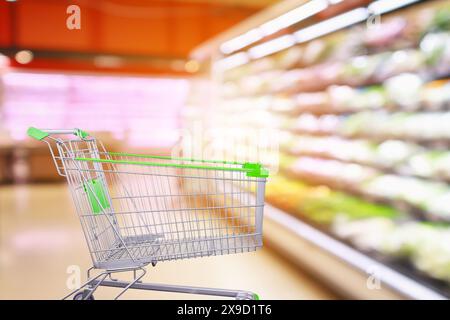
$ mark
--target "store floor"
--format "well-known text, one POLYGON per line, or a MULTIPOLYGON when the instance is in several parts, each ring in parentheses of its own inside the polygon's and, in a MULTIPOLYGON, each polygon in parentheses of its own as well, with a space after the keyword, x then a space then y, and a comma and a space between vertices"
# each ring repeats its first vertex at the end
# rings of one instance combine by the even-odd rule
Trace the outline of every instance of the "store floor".
MULTIPOLYGON (((0 186, 0 299, 52 299, 61 297, 68 291, 68 287, 73 284, 80 269, 83 280, 85 276, 84 272, 90 265, 90 257, 67 189, 64 184, 0 186)), ((143 281, 248 290, 256 292, 264 299, 332 299, 336 298, 333 294, 295 267, 286 262, 267 247, 254 253, 241 254, 161 263, 154 268, 150 267, 143 281)), ((131 290, 122 297, 126 299, 160 299, 206 298, 202 296, 147 292, 131 290)), ((118 289, 102 288, 96 294, 97 299, 112 298, 118 289)))

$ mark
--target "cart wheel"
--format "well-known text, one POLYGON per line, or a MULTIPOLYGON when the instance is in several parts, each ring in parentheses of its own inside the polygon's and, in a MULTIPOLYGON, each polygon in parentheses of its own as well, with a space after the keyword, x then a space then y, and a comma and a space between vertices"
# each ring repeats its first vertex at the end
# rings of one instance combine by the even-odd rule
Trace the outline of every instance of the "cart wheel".
POLYGON ((241 293, 240 291, 236 297, 236 300, 258 300, 260 299, 258 295, 254 293, 250 292, 242 291, 241 293))
POLYGON ((155 267, 157 263, 158 262, 151 262, 152 266, 155 267))
MULTIPOLYGON (((73 298, 73 300, 84 300, 84 297, 88 295, 89 293, 89 291, 87 290, 83 291, 81 291, 75 294, 73 298)), ((91 295, 88 300, 95 300, 93 295, 91 295)))

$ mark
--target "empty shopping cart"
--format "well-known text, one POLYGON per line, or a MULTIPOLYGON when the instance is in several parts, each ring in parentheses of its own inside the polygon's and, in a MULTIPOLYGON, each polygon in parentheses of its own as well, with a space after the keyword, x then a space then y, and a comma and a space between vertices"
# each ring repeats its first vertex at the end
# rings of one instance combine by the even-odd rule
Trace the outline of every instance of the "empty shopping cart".
POLYGON ((243 291, 144 283, 140 281, 146 272, 145 266, 163 261, 239 253, 253 251, 262 247, 262 230, 265 184, 268 173, 259 163, 244 163, 221 161, 210 161, 124 153, 107 152, 102 143, 82 130, 42 130, 30 127, 27 135, 47 143, 59 175, 66 177, 94 265, 87 272, 87 282, 63 298, 93 299, 93 293, 100 286, 123 288, 116 298, 131 288, 137 289, 200 294, 230 297, 238 299, 256 299, 256 295, 250 292, 243 291), (112 274, 133 271, 133 281, 124 281, 113 279, 112 274), (90 274, 97 270, 95 277, 90 274))

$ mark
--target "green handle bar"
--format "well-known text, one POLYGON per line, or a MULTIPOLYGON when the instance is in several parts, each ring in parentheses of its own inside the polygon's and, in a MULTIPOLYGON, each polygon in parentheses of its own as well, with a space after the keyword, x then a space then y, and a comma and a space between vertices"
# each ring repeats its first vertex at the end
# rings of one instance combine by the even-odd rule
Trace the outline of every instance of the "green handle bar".
POLYGON ((81 161, 101 163, 119 164, 130 165, 138 165, 158 167, 167 167, 187 169, 201 169, 212 170, 245 172, 247 177, 267 178, 269 174, 268 170, 264 168, 258 163, 245 163, 240 167, 207 166, 202 165, 190 164, 165 163, 161 163, 142 161, 118 160, 107 159, 93 158, 85 158, 77 157, 73 160, 81 161))
MULTIPOLYGON (((183 161, 215 164, 215 166, 210 166, 191 164, 161 163, 142 161, 137 161, 117 160, 93 158, 74 158, 78 161, 84 161, 105 163, 122 164, 141 165, 165 167, 170 167, 213 170, 232 171, 238 171, 245 172, 248 177, 252 177, 265 178, 269 176, 269 172, 258 163, 244 163, 227 161, 211 160, 197 160, 189 158, 178 158, 163 156, 159 156, 119 153, 109 153, 110 155, 125 156, 129 156, 154 159, 162 159, 183 161), (241 167, 229 167, 217 166, 217 164, 229 164, 238 165, 241 167)), ((30 127, 27 131, 28 136, 40 141, 53 134, 73 134, 83 139, 89 136, 88 132, 78 129, 65 129, 59 130, 53 129, 49 130, 45 129, 38 129, 34 127, 30 127)))
POLYGON ((68 129, 56 130, 38 129, 34 127, 30 127, 27 131, 28 136, 35 139, 40 141, 53 134, 72 134, 78 136, 78 137, 83 139, 89 136, 90 135, 86 132, 80 129, 68 129))

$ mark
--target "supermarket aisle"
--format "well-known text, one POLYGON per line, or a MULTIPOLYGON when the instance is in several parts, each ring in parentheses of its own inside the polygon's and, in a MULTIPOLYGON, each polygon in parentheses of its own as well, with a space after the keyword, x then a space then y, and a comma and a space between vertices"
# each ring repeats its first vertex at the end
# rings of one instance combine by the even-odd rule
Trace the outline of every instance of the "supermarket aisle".
MULTIPOLYGON (((78 221, 73 209, 70 197, 65 185, 24 185, 20 186, 0 186, 0 288, 0 299, 52 299, 61 297, 67 291, 65 283, 69 280, 68 268, 76 271, 78 267, 84 270, 89 267, 90 259, 78 221)), ((266 299, 334 299, 334 295, 310 278, 266 248, 254 253, 161 263, 155 268, 149 268, 145 281, 164 282, 168 283, 253 290, 266 299)), ((123 298, 146 299, 162 298, 167 299, 185 298, 185 295, 131 291, 123 298)), ((96 294, 97 299, 113 297, 114 289, 104 289, 96 294)), ((201 296, 192 296, 192 298, 204 298, 201 296)))

